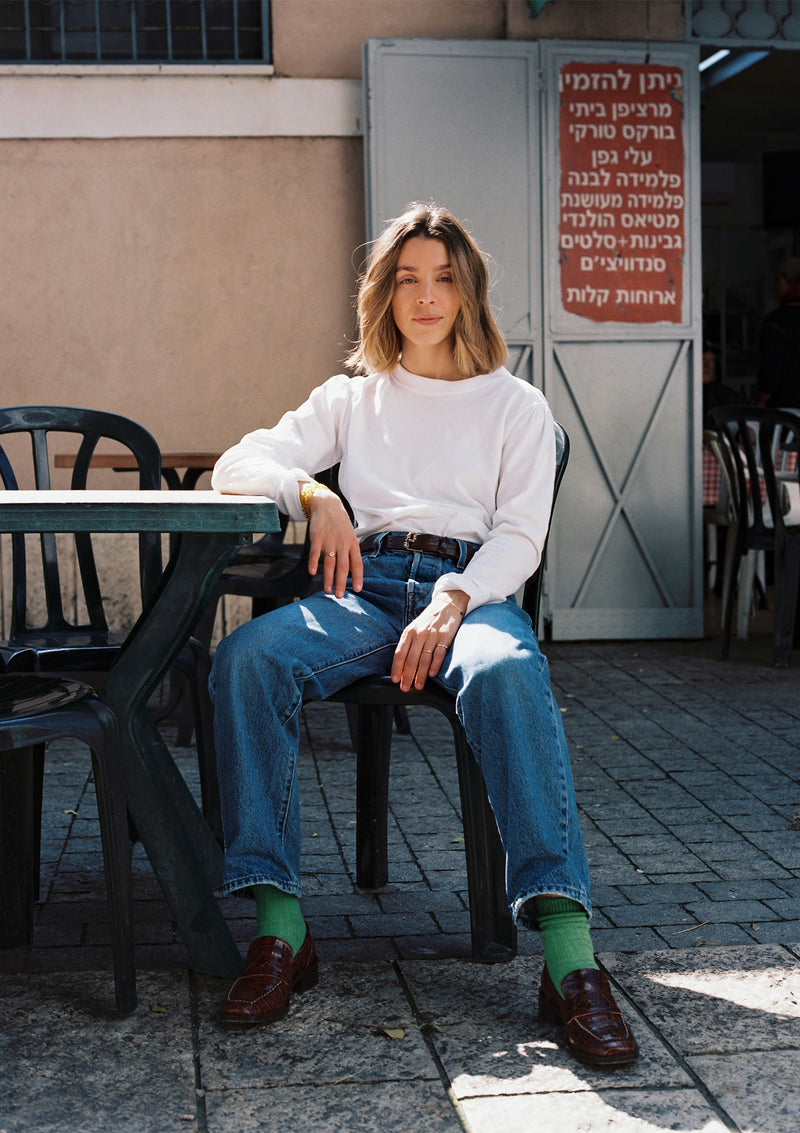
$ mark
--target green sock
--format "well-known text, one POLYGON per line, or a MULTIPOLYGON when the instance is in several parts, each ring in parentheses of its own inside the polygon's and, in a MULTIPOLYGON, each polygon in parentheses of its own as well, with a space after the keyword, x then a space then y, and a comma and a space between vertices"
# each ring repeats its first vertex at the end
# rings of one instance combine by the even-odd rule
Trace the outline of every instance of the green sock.
POLYGON ((286 893, 269 884, 259 884, 252 886, 256 904, 257 928, 257 936, 275 936, 289 944, 295 955, 302 945, 306 934, 306 925, 297 896, 286 893))
POLYGON ((569 972, 584 968, 598 969, 591 940, 588 917, 582 905, 568 898, 540 897, 535 899, 538 928, 543 942, 546 966, 556 990, 561 994, 561 982, 569 972))

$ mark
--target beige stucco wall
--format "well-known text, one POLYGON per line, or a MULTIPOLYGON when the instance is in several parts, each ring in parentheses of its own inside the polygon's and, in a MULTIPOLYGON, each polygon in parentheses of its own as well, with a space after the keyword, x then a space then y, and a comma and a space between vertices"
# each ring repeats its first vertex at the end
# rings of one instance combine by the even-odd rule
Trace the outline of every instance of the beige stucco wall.
POLYGON ((365 239, 361 141, 341 138, 173 139, 7 141, 0 143, 0 185, 3 268, 0 278, 0 323, 3 345, 0 396, 5 404, 27 402, 86 404, 134 417, 152 430, 163 449, 213 449, 226 446, 258 423, 270 424, 323 378, 340 368, 352 332, 353 252, 365 239))

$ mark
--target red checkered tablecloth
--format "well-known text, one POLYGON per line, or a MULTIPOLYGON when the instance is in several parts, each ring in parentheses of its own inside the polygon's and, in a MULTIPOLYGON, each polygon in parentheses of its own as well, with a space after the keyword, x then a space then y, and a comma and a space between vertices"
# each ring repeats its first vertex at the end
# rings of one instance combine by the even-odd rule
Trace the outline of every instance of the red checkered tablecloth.
MULTIPOLYGON (((720 486, 723 474, 720 466, 716 458, 710 450, 704 447, 702 451, 703 507, 715 507, 718 501, 720 486)), ((797 466, 798 455, 794 452, 783 453, 783 459, 776 460, 776 467, 782 467, 783 471, 793 473, 797 466)), ((763 477, 759 477, 761 500, 763 506, 766 502, 766 485, 763 477)))
POLYGON ((722 473, 722 469, 711 451, 704 447, 702 451, 703 502, 703 507, 713 507, 717 504, 722 473))

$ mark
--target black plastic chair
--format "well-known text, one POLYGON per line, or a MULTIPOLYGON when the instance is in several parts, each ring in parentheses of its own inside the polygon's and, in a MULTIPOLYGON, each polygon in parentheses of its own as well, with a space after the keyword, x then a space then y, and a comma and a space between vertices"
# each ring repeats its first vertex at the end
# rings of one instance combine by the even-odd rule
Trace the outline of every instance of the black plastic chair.
POLYGON ((119 758, 117 721, 110 709, 97 699, 90 687, 80 682, 37 674, 0 672, 0 948, 30 947, 33 933, 33 905, 38 886, 41 803, 37 796, 37 764, 43 759, 45 745, 60 737, 76 738, 91 747, 111 924, 116 1006, 120 1017, 131 1013, 137 1005, 134 951, 131 864, 124 782, 119 758))
MULTIPOLYGON (((35 651, 37 668, 47 671, 107 671, 124 641, 125 634, 109 630, 99 582, 91 534, 77 533, 74 538, 80 592, 86 611, 86 620, 70 619, 62 601, 61 580, 66 571, 60 559, 56 534, 47 533, 40 536, 41 574, 46 604, 46 618, 42 625, 31 625, 28 619, 29 565, 24 534, 11 534, 13 583, 10 633, 8 641, 0 643, 0 652, 8 661, 17 651, 27 649, 35 651)), ((91 461, 99 440, 108 439, 125 447, 138 461, 138 488, 157 490, 160 486, 160 452, 156 440, 141 425, 113 413, 78 408, 54 406, 25 406, 0 409, 0 477, 5 489, 22 487, 51 488, 49 440, 55 434, 76 434, 82 437, 70 480, 70 489, 86 489, 91 461), (12 434, 29 436, 31 461, 18 451, 11 457, 12 434)), ((160 535, 149 533, 139 537, 139 573, 143 601, 154 591, 162 572, 160 535)))
POLYGON ((251 616, 256 617, 310 593, 314 581, 307 571, 307 551, 304 543, 285 542, 284 538, 288 525, 288 517, 281 515, 282 528, 279 533, 271 533, 243 547, 221 574, 202 617, 195 628, 194 637, 210 647, 218 602, 227 595, 251 598, 251 616))
MULTIPOLYGON (((736 526, 730 561, 726 560, 726 598, 723 611, 722 657, 727 659, 730 649, 733 607, 736 594, 735 580, 739 573, 739 565, 744 557, 759 550, 775 552, 775 604, 774 663, 776 667, 788 667, 794 638, 800 568, 800 516, 787 514, 788 500, 785 482, 778 479, 777 471, 785 478, 784 468, 790 453, 797 455, 800 444, 800 418, 793 412, 743 406, 726 406, 711 411, 733 503, 736 526)), ((797 471, 791 477, 797 483, 797 471)), ((748 596, 739 595, 740 602, 748 596)))
MULTIPOLYGON (((360 888, 377 891, 388 883, 388 794, 393 714, 395 707, 424 706, 434 708, 448 718, 453 731, 461 797, 468 885, 473 959, 487 964, 511 960, 516 953, 516 930, 508 908, 505 884, 505 855, 479 767, 456 713, 455 698, 430 681, 423 690, 404 693, 387 676, 369 678, 353 683, 329 699, 357 708, 357 883, 360 888)), ((524 586, 522 606, 538 627, 546 540, 539 568, 524 586)), ((561 424, 556 423, 556 470, 551 517, 569 457, 569 439, 561 424)))
MULTIPOLYGON (((285 538, 288 528, 288 516, 281 514, 281 531, 266 535, 241 549, 221 574, 202 617, 195 628, 193 636, 210 648, 217 607, 220 600, 227 595, 251 598, 251 616, 256 617, 310 594, 320 583, 308 573, 308 536, 302 543, 286 542, 285 538)), ((315 474, 317 479, 338 491, 338 466, 315 474)))
MULTIPOLYGON (((80 674, 96 685, 112 665, 128 633, 109 629, 95 558, 91 533, 75 533, 74 541, 79 597, 86 612, 85 618, 71 617, 65 608, 62 593, 62 579, 71 571, 59 554, 59 539, 52 533, 41 534, 39 572, 46 606, 44 622, 34 626, 29 619, 29 593, 33 576, 24 534, 12 533, 12 597, 9 639, 0 642, 0 656, 10 663, 19 651, 33 651, 36 671, 80 674)), ((157 441, 142 425, 122 416, 104 411, 60 406, 24 406, 0 409, 0 478, 5 489, 32 486, 42 489, 52 488, 50 468, 51 444, 55 437, 76 436, 81 438, 70 478, 70 489, 85 489, 88 485, 91 462, 99 441, 112 441, 134 455, 138 466, 138 489, 158 490, 161 486, 161 458, 157 441)), ((207 650, 197 641, 189 641, 174 665, 186 679, 194 720, 201 771, 213 758, 213 743, 207 683, 210 661, 207 650)), ((161 536, 157 533, 141 533, 138 542, 140 592, 143 606, 150 598, 162 577, 161 536)), ((212 817, 218 809, 204 798, 204 807, 212 817)))

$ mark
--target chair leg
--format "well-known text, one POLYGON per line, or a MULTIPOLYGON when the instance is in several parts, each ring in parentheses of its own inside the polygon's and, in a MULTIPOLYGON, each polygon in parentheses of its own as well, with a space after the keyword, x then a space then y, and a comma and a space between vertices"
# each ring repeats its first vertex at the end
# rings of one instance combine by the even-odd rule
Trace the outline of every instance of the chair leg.
POLYGON ((774 667, 789 668, 790 657, 794 642, 795 623, 798 601, 798 585, 800 585, 800 540, 788 538, 780 534, 776 537, 775 570, 774 667))
POLYGON ((389 705, 359 704, 356 744, 357 778, 356 858, 357 884, 360 889, 375 890, 385 887, 388 882, 388 790, 392 735, 393 710, 389 705))
POLYGON ((517 952, 516 929, 508 906, 505 875, 505 853, 488 798, 482 774, 459 723, 454 720, 453 725, 462 809, 469 899, 473 959, 484 964, 510 961, 517 952))
POLYGON ((45 744, 37 744, 32 748, 33 764, 33 814, 32 818, 33 826, 32 830, 34 855, 33 866, 33 900, 38 902, 40 895, 41 849, 41 828, 44 778, 45 744))
POLYGON ((736 584, 738 576, 741 554, 736 537, 729 533, 729 544, 726 550, 725 572, 723 589, 722 630, 722 660, 727 659, 730 651, 733 611, 736 594, 736 584))
POLYGON ((359 705, 355 703, 345 703, 346 718, 347 722, 351 745, 353 752, 358 752, 359 721, 360 717, 359 705))
POLYGON ((395 727, 398 733, 402 735, 407 735, 411 732, 407 709, 405 705, 396 705, 394 708, 394 717, 395 727))
POLYGON ((30 947, 33 934, 34 867, 36 838, 33 829, 35 807, 34 750, 30 747, 0 752, 0 888, 0 949, 30 947))
POLYGON ((119 1016, 124 1017, 137 1007, 131 857, 124 781, 118 754, 116 723, 114 716, 103 704, 94 703, 85 707, 95 716, 96 723, 91 743, 92 757, 104 860, 104 869, 111 924, 116 1003, 119 1016))
POLYGON ((751 550, 741 559, 738 578, 737 625, 737 637, 742 641, 747 641, 752 606, 754 582, 758 555, 757 551, 751 550))
POLYGON ((178 671, 184 679, 185 687, 183 698, 179 700, 180 710, 178 716, 178 725, 176 733, 176 745, 184 747, 190 746, 193 734, 198 731, 197 710, 197 682, 199 678, 196 667, 197 655, 197 650, 192 649, 190 641, 184 648, 174 662, 169 678, 173 680, 174 670, 178 671))
POLYGON ((210 660, 207 650, 200 642, 190 638, 187 648, 191 650, 193 657, 193 679, 188 680, 195 730, 203 814, 219 845, 223 846, 223 835, 221 815, 221 807, 213 731, 213 709, 208 689, 210 670, 210 660))

